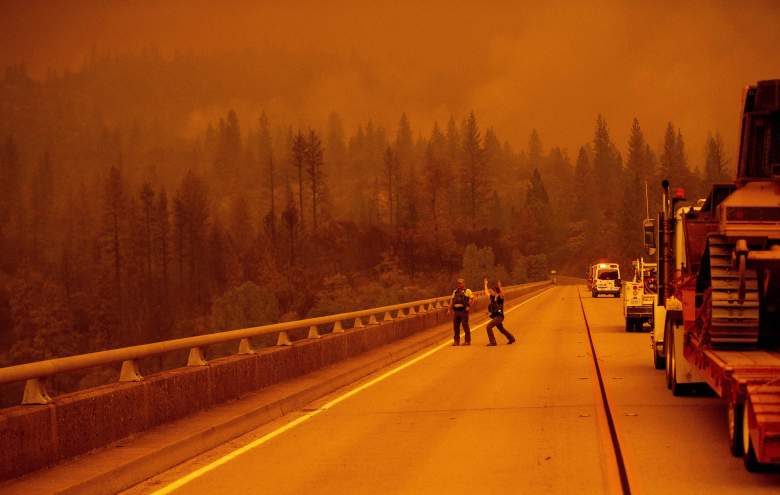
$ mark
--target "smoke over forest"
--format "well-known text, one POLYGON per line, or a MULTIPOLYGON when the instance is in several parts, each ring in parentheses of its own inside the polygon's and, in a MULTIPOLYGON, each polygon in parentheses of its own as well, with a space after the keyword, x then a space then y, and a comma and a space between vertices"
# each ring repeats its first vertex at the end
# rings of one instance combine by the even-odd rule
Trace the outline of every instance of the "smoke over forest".
POLYGON ((373 306, 441 294, 458 275, 477 286, 484 275, 511 284, 545 277, 550 268, 580 276, 589 260, 605 256, 626 263, 640 254, 645 182, 653 208, 660 177, 670 177, 694 198, 716 181, 731 180, 742 86, 777 74, 780 11, 774 2, 659 4, 590 3, 492 4, 428 2, 425 6, 301 2, 292 7, 249 3, 76 1, 53 6, 42 2, 0 2, 0 321, 0 366, 131 344, 373 306))

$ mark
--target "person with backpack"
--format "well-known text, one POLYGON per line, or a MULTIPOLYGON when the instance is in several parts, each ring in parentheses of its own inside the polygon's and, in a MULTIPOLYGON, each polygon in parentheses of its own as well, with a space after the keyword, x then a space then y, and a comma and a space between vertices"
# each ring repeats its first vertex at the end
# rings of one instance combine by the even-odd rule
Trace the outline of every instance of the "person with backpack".
POLYGON ((488 306, 488 312, 491 320, 486 327, 489 342, 486 346, 497 346, 496 340, 493 332, 493 328, 497 328, 507 339, 507 344, 513 344, 515 340, 514 336, 503 327, 504 313, 504 299, 500 281, 495 287, 488 289, 488 281, 486 277, 484 280, 484 290, 486 295, 490 297, 490 302, 488 306))
POLYGON ((457 281, 457 286, 453 293, 448 310, 448 314, 452 314, 454 331, 453 346, 460 346, 460 327, 463 326, 464 338, 464 345, 471 345, 471 335, 469 323, 469 315, 471 300, 473 296, 472 291, 466 288, 464 279, 460 278, 457 281))

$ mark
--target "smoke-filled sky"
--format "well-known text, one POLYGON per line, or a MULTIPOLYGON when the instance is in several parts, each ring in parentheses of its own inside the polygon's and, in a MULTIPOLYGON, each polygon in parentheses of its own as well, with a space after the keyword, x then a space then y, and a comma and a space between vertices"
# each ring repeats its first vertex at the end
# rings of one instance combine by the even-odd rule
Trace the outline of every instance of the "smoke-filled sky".
POLYGON ((604 113, 618 147, 624 151, 631 119, 638 117, 652 146, 659 146, 666 122, 672 119, 685 135, 692 164, 699 166, 706 132, 720 129, 733 158, 737 132, 741 87, 759 79, 780 78, 780 1, 644 1, 432 2, 299 1, 295 2, 121 1, 0 1, 0 65, 25 62, 33 75, 43 76, 48 68, 76 68, 94 47, 99 53, 137 51, 152 47, 167 55, 179 52, 206 53, 258 49, 311 55, 312 61, 331 58, 350 61, 343 72, 312 74, 304 67, 268 67, 269 79, 277 72, 311 78, 311 94, 295 108, 299 118, 321 121, 331 109, 342 113, 349 127, 372 116, 393 129, 402 109, 409 114, 415 129, 427 133, 434 119, 444 124, 451 114, 461 116, 473 108, 481 122, 493 125, 501 137, 525 148, 529 132, 536 126, 546 146, 559 143, 574 157, 579 145, 591 139, 596 114, 604 113))

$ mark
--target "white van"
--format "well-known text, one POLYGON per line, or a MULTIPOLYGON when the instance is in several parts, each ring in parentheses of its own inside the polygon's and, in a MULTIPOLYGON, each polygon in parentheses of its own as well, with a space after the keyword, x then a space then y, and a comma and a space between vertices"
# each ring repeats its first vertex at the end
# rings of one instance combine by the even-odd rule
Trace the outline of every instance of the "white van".
POLYGON ((620 269, 618 263, 597 263, 591 267, 592 281, 592 296, 595 298, 602 294, 610 294, 616 297, 620 297, 621 293, 621 284, 620 269))

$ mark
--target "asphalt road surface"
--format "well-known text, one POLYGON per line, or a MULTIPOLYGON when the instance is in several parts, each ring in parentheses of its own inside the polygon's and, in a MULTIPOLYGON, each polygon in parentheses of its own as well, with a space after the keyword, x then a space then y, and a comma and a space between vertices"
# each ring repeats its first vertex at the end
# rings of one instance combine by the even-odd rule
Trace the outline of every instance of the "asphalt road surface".
POLYGON ((780 474, 750 474, 728 453, 725 409, 717 397, 676 398, 665 387, 662 372, 653 369, 647 333, 625 333, 619 298, 592 299, 584 287, 558 286, 510 307, 505 326, 517 336, 517 343, 509 346, 498 333, 498 347, 488 347, 484 326, 477 327, 471 347, 439 346, 381 372, 139 485, 127 493, 271 493, 275 494, 428 493, 466 494, 549 493, 583 494, 621 493, 619 473, 578 296, 579 291, 589 321, 632 493, 658 494, 665 493, 780 493, 780 474))

